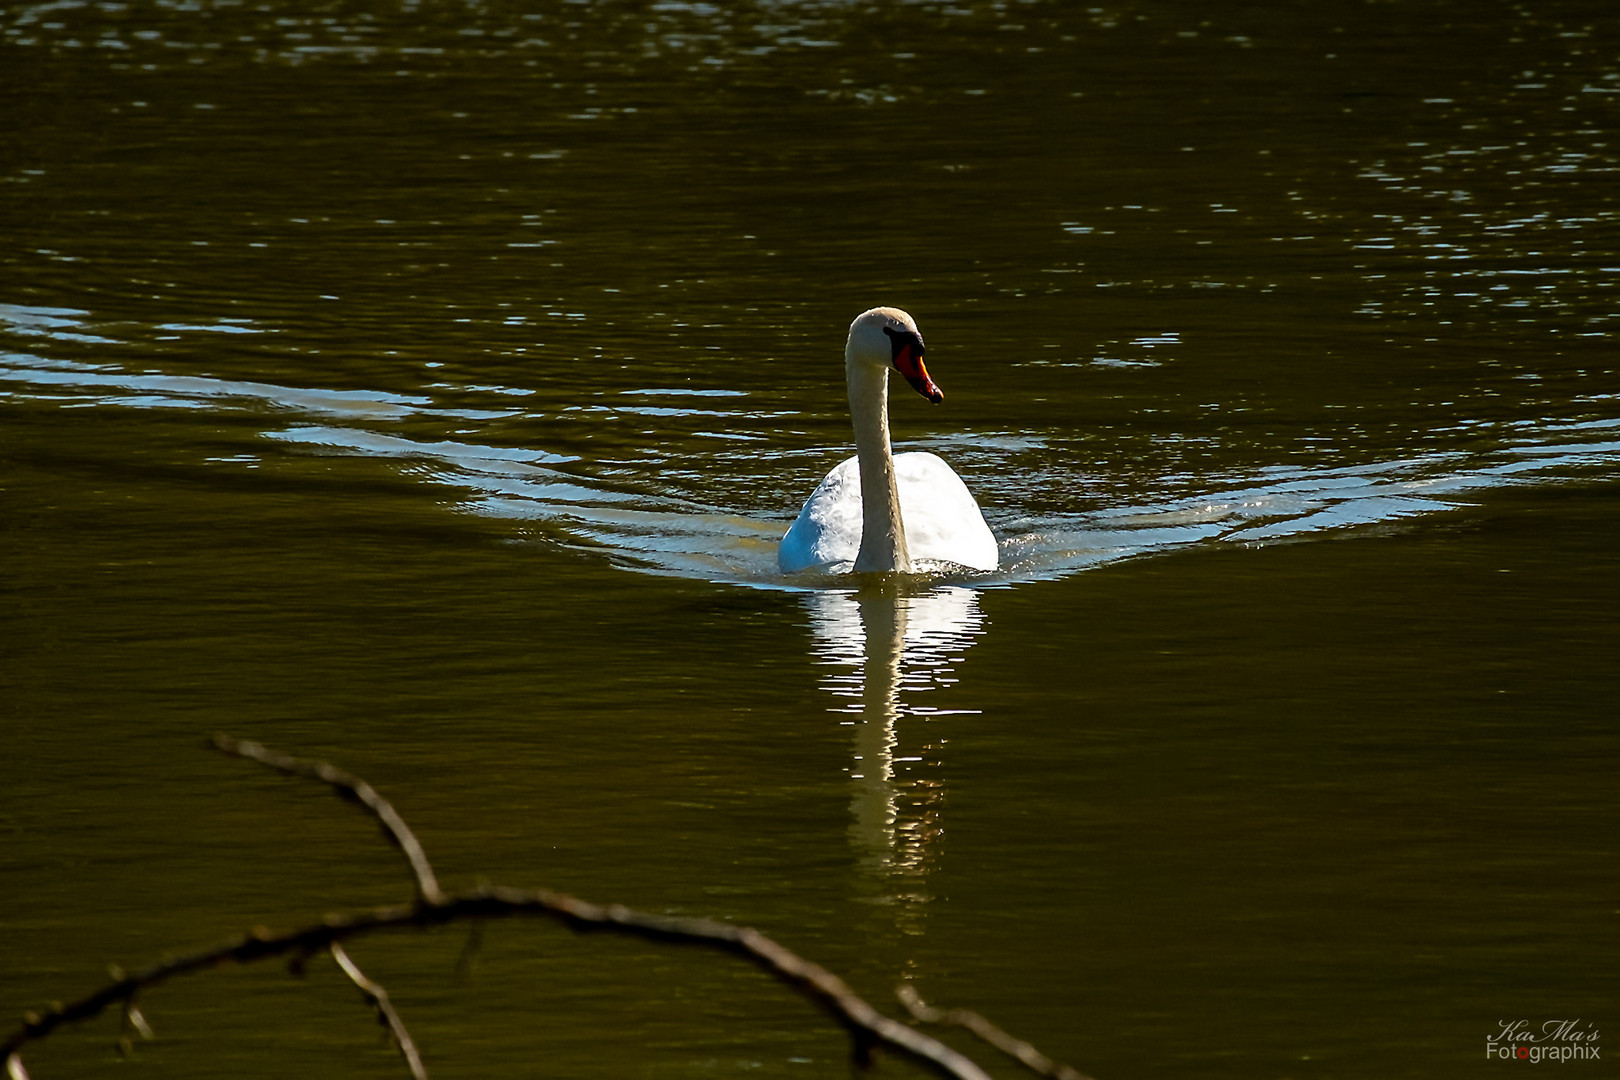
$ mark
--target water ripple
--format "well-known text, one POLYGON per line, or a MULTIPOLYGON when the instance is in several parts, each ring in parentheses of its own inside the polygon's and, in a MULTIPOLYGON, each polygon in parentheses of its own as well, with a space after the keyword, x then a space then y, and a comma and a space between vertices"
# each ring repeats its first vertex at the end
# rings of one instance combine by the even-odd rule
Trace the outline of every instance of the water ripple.
MULTIPOLYGON (((535 527, 549 541, 597 552, 623 565, 652 572, 793 590, 847 587, 845 579, 812 573, 785 577, 775 569, 775 547, 796 506, 724 506, 690 494, 739 482, 741 468, 801 476, 803 451, 702 453, 689 440, 683 470, 662 469, 655 457, 640 465, 541 447, 506 447, 446 437, 420 439, 379 431, 367 425, 409 416, 440 428, 478 414, 419 395, 293 387, 261 382, 169 375, 8 353, 0 356, 0 380, 16 388, 15 396, 55 396, 64 407, 237 409, 250 415, 267 410, 341 417, 341 426, 311 422, 262 430, 259 435, 296 452, 431 462, 433 482, 458 490, 464 511, 535 527)), ((1270 468, 1232 475, 1165 478, 1184 491, 1177 497, 1076 510, 1062 506, 1087 487, 1071 465, 1028 469, 1021 459, 1050 449, 1041 433, 1013 431, 977 438, 944 436, 930 442, 955 452, 969 482, 995 490, 988 517, 1002 545, 1003 569, 992 574, 940 575, 941 582, 999 586, 1058 576, 1124 559, 1200 546, 1272 543, 1367 528, 1383 529, 1445 512, 1494 487, 1614 477, 1620 464, 1620 419, 1515 421, 1491 431, 1491 450, 1439 452, 1339 468, 1270 468)), ((738 410, 673 410, 669 413, 759 421, 742 395, 705 395, 705 401, 736 399, 738 410)), ((13 327, 60 321, 50 332, 72 332, 72 313, 13 314, 13 327)))

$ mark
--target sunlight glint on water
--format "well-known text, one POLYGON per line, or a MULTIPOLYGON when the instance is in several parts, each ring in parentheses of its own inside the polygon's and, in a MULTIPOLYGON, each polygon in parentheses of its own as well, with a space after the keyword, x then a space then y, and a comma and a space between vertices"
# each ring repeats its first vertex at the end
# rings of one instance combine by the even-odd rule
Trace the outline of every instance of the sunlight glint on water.
MULTIPOLYGON (((403 896, 394 861, 330 801, 227 768, 193 748, 218 727, 355 768, 401 802, 448 883, 492 879, 761 926, 883 1004, 896 981, 986 1014, 1096 1077, 1460 1076, 1501 1017, 1604 1016, 1612 923, 1620 372, 1615 365, 1618 70, 1600 5, 1079 6, 1036 3, 453 6, 25 3, 0 13, 0 331, 0 687, 7 710, 0 1002, 15 1014, 176 948, 403 896), (777 574, 775 543, 819 478, 851 451, 840 355, 850 317, 880 302, 917 316, 945 402, 893 397, 896 442, 946 457, 973 490, 1002 543, 999 573, 901 582, 777 574)), ((436 1075, 847 1077, 848 1044, 742 971, 501 925, 464 981, 449 980, 460 938, 355 945, 403 1006, 436 1075)), ((142 1000, 161 1038, 122 1060, 111 1023, 62 1034, 27 1060, 32 1076, 394 1076, 400 1064, 330 969, 298 981, 270 971, 217 972, 142 1000)))

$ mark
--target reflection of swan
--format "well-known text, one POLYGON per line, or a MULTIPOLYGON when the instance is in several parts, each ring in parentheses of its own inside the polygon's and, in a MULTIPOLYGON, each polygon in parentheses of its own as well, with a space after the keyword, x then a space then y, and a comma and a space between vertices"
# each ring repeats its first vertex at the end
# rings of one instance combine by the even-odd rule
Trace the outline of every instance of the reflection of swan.
POLYGON ((996 541, 966 485, 943 460, 928 452, 891 454, 887 405, 888 370, 892 364, 923 396, 936 403, 944 398, 923 365, 924 345, 911 315, 896 308, 874 308, 860 315, 851 325, 846 348, 846 379, 857 454, 832 470, 816 489, 779 545, 778 563, 785 572, 821 567, 838 571, 909 573, 927 564, 951 564, 991 571, 999 565, 996 541))
MULTIPOLYGON (((982 631, 983 619, 975 590, 950 586, 915 595, 890 585, 855 594, 826 591, 807 595, 816 654, 834 669, 823 678, 828 690, 850 702, 837 710, 852 729, 854 746, 851 835, 864 867, 885 900, 907 906, 928 900, 924 882, 938 859, 945 795, 940 756, 944 733, 928 723, 958 711, 902 702, 901 697, 941 689, 955 683, 950 671, 982 631)), ((901 924, 909 932, 917 932, 919 924, 909 915, 901 924)))

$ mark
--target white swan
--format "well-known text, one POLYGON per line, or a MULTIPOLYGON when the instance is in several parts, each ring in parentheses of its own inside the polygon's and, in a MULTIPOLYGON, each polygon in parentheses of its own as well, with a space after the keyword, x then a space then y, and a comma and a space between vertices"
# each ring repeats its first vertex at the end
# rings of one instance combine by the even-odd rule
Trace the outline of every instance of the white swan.
POLYGON ((915 452, 891 454, 887 406, 888 373, 891 366, 932 403, 944 399, 923 365, 924 345, 913 318, 901 309, 881 307, 864 312, 851 323, 846 349, 846 379, 857 454, 828 472, 779 544, 778 565, 786 573, 817 567, 837 571, 913 573, 949 565, 991 571, 998 567, 998 545, 972 495, 951 467, 933 453, 915 452))

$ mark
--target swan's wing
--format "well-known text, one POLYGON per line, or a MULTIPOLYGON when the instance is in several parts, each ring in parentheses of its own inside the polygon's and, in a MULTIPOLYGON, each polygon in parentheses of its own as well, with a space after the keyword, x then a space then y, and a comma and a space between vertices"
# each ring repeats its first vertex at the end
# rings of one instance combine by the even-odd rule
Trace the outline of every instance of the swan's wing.
MULTIPOLYGON (((970 491, 948 464, 932 453, 913 452, 896 455, 894 461, 909 554, 916 563, 953 564, 979 570, 995 570, 999 564, 998 545, 970 491)), ((828 473, 806 503, 778 547, 778 566, 787 573, 819 566, 838 573, 849 570, 858 556, 863 526, 858 460, 852 456, 828 473)))
MULTIPOLYGON (((962 480, 946 462, 930 452, 911 452, 896 455, 894 459, 908 550, 914 562, 952 563, 978 570, 995 570, 999 565, 998 545, 977 503, 962 480)), ((859 527, 857 483, 856 535, 858 548, 859 527)))
POLYGON ((814 567, 824 567, 841 572, 851 568, 859 552, 863 523, 858 464, 856 457, 851 457, 830 471, 814 491, 779 545, 778 562, 780 569, 789 573, 814 567))

